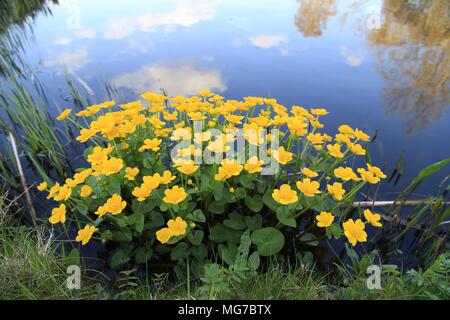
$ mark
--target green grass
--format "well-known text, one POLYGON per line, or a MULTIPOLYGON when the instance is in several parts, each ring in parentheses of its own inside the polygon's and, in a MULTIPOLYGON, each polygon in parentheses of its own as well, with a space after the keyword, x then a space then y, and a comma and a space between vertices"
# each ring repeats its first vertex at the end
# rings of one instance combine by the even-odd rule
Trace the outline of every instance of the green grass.
POLYGON ((100 276, 95 279, 82 276, 80 290, 69 290, 66 285, 68 259, 62 257, 60 247, 62 242, 57 240, 51 230, 45 228, 31 229, 20 225, 18 213, 11 210, 12 203, 8 201, 6 194, 0 197, 0 300, 19 299, 121 299, 125 300, 204 299, 210 298, 221 299, 353 299, 450 299, 450 253, 442 254, 425 270, 396 270, 391 267, 383 269, 381 277, 381 290, 369 290, 366 285, 366 266, 372 263, 373 255, 360 257, 354 256, 349 265, 341 265, 327 273, 319 271, 310 264, 299 262, 293 265, 272 261, 267 267, 265 272, 248 274, 240 279, 233 278, 213 279, 227 282, 228 290, 215 290, 212 296, 204 292, 212 292, 206 281, 199 278, 175 281, 167 274, 156 274, 149 272, 147 279, 139 278, 133 270, 120 272, 112 281, 105 281, 106 276, 100 276))
MULTIPOLYGON (((198 279, 191 280, 189 289, 185 281, 176 282, 168 281, 168 274, 152 274, 147 281, 136 277, 132 271, 120 273, 114 282, 102 285, 88 278, 83 278, 81 290, 70 290, 66 288, 66 270, 63 261, 55 252, 54 243, 51 239, 44 237, 42 232, 31 231, 24 228, 12 228, 6 234, 2 231, 0 253, 0 299, 111 299, 134 300, 195 299, 206 299, 202 289, 203 283, 198 279)), ((404 274, 382 274, 382 290, 367 290, 365 275, 360 274, 348 279, 338 272, 325 274, 313 269, 300 266, 287 270, 279 264, 273 263, 266 272, 251 277, 240 283, 233 283, 230 292, 215 293, 214 299, 292 299, 296 300, 313 299, 364 299, 450 299, 449 275, 450 267, 450 259, 447 255, 445 262, 434 270, 419 271, 415 270, 404 274)))

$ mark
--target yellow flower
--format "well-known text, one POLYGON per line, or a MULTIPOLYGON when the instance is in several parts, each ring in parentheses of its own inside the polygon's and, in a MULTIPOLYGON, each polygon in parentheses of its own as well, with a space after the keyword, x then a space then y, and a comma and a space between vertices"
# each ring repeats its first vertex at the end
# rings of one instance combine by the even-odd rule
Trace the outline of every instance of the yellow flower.
POLYGON ((301 169, 302 174, 309 178, 314 178, 318 176, 318 173, 305 167, 301 169))
POLYGON ((123 160, 119 158, 112 158, 110 159, 105 161, 102 166, 102 174, 106 175, 107 176, 120 172, 123 167, 123 160))
POLYGON ((346 125, 341 125, 338 129, 338 130, 340 133, 345 135, 349 137, 350 138, 354 138, 355 136, 355 132, 350 126, 346 125))
POLYGON ((132 168, 131 167, 127 167, 125 170, 125 178, 126 178, 131 181, 134 181, 136 176, 138 175, 139 171, 140 170, 136 167, 132 168))
POLYGON ((152 176, 145 176, 144 175, 143 180, 145 187, 146 187, 152 190, 157 189, 161 183, 161 176, 157 173, 152 176))
POLYGON ((351 143, 350 139, 347 135, 340 133, 339 133, 335 135, 335 138, 336 142, 340 143, 344 143, 347 144, 351 143))
POLYGON ((204 119, 206 117, 204 117, 202 112, 189 112, 188 115, 192 121, 200 121, 204 119))
POLYGON ((106 207, 104 206, 99 206, 95 212, 95 215, 99 215, 97 216, 101 217, 107 214, 108 213, 106 207))
POLYGON ((51 188, 50 187, 49 193, 47 197, 47 199, 50 199, 54 197, 59 191, 59 190, 61 187, 59 183, 54 184, 51 188))
POLYGON ((199 167, 200 166, 195 165, 193 161, 191 160, 189 161, 183 162, 178 165, 177 168, 178 171, 186 175, 189 175, 197 171, 199 167))
POLYGON ((313 145, 313 148, 317 151, 321 151, 323 148, 323 146, 321 145, 313 145))
MULTIPOLYGON (((200 144, 207 141, 211 140, 212 135, 210 131, 206 131, 208 132, 198 133, 196 133, 194 137, 194 142, 198 144, 200 144)), ((194 149, 194 146, 191 147, 194 149)))
POLYGON ((96 134, 96 131, 89 129, 84 129, 86 128, 82 129, 81 128, 80 135, 75 139, 78 141, 83 143, 90 139, 90 138, 96 134))
POLYGON ((385 179, 387 177, 381 170, 381 169, 375 166, 371 166, 370 164, 367 164, 368 170, 371 172, 377 177, 381 179, 385 179))
POLYGON ((52 214, 50 218, 49 217, 49 222, 52 224, 61 223, 65 223, 66 219, 66 206, 63 204, 62 204, 57 208, 52 209, 52 214))
POLYGON ((166 112, 163 114, 163 118, 167 121, 173 121, 178 119, 178 115, 177 111, 172 112, 174 113, 170 113, 166 112))
POLYGON ((327 145, 327 149, 328 149, 330 155, 336 158, 343 158, 344 156, 344 155, 341 151, 341 145, 337 143, 333 145, 327 145))
POLYGON ((214 95, 214 93, 207 89, 203 89, 205 90, 198 91, 197 94, 204 97, 209 97, 214 95))
POLYGON ((308 141, 309 141, 313 144, 319 144, 323 143, 324 138, 323 137, 320 133, 315 134, 311 133, 307 136, 308 141))
POLYGON ((323 116, 329 114, 329 112, 325 109, 321 108, 317 108, 315 109, 311 109, 311 114, 319 116, 323 116))
POLYGON ((257 173, 262 171, 262 167, 264 163, 264 161, 263 160, 259 160, 257 156, 252 156, 254 157, 250 158, 244 166, 244 168, 247 172, 252 173, 257 173))
POLYGON ((240 124, 243 122, 241 122, 244 118, 244 116, 235 115, 229 114, 231 115, 224 115, 225 119, 231 123, 236 124, 240 124))
POLYGON ((64 185, 60 187, 58 191, 58 194, 54 196, 54 200, 59 202, 60 201, 66 201, 70 198, 72 191, 72 189, 66 185, 64 185))
POLYGON ((380 178, 375 176, 371 171, 367 171, 366 169, 362 168, 358 168, 357 171, 360 175, 362 180, 371 184, 377 184, 379 181, 380 183, 380 178))
POLYGON ((89 185, 85 185, 81 187, 80 192, 80 196, 83 197, 87 197, 91 195, 93 191, 91 187, 89 185))
POLYGON ((47 189, 48 185, 46 182, 44 182, 40 183, 37 187, 37 188, 39 191, 43 191, 47 189))
POLYGON ((317 225, 319 227, 326 228, 332 225, 333 221, 334 221, 334 217, 331 213, 327 212, 323 211, 325 212, 321 212, 317 217, 316 215, 317 225))
POLYGON ((289 162, 293 159, 293 155, 292 153, 285 150, 284 147, 279 147, 279 150, 272 150, 272 155, 275 159, 278 162, 283 165, 287 164, 289 162))
POLYGON ((272 195, 273 199, 277 202, 283 205, 287 205, 298 202, 298 196, 296 191, 291 189, 291 188, 288 184, 284 184, 280 186, 280 189, 274 189, 272 195))
POLYGON ((91 154, 88 155, 87 160, 89 163, 93 164, 97 164, 105 162, 107 160, 109 153, 111 153, 113 149, 113 147, 103 148, 97 146, 96 148, 95 146, 91 154))
POLYGON ((161 178, 160 179, 160 183, 163 184, 168 184, 174 180, 175 180, 176 177, 172 175, 171 171, 165 170, 161 178))
POLYGON ((77 184, 81 184, 84 183, 87 178, 91 175, 93 170, 90 168, 86 169, 85 169, 75 174, 73 178, 77 184))
POLYGON ((71 114, 72 110, 73 109, 65 109, 57 118, 57 120, 61 121, 64 120, 71 114))
POLYGON ((364 155, 366 154, 366 150, 359 144, 348 143, 348 147, 351 152, 357 155, 364 155))
POLYGON ((359 242, 366 242, 367 240, 367 234, 365 231, 365 224, 359 219, 358 218, 355 222, 351 219, 349 219, 349 220, 343 223, 344 234, 347 238, 350 243, 354 246, 359 242))
POLYGON ((228 179, 234 176, 238 176, 242 171, 243 170, 243 166, 239 164, 238 164, 236 160, 232 160, 224 159, 221 163, 221 165, 218 170, 218 171, 215 176, 215 181, 220 181, 228 179))
POLYGON ((301 183, 299 180, 296 184, 297 188, 307 197, 312 197, 322 192, 317 189, 320 187, 320 183, 316 181, 312 181, 308 178, 303 179, 301 183))
POLYGON ((131 194, 135 197, 136 197, 139 202, 145 201, 145 200, 151 193, 153 189, 149 188, 144 184, 139 187, 135 187, 131 194))
POLYGON ((92 236, 97 230, 94 226, 86 225, 83 229, 79 230, 75 241, 82 242, 82 245, 86 245, 90 240, 92 236))
POLYGON ((354 133, 355 138, 362 141, 370 141, 370 136, 365 133, 362 131, 358 129, 356 129, 354 133))
POLYGON ((183 201, 187 198, 187 194, 184 189, 184 188, 176 186, 175 185, 172 189, 168 189, 164 191, 165 196, 162 200, 166 203, 173 204, 177 204, 183 201))
POLYGON ((65 185, 71 188, 75 188, 79 184, 76 180, 68 178, 68 179, 65 180, 65 185))
POLYGON ((339 167, 334 170, 334 175, 338 178, 344 181, 350 181, 348 180, 358 181, 360 180, 357 176, 355 172, 349 167, 339 167))
POLYGON ((139 148, 138 150, 139 152, 143 152, 147 150, 151 150, 156 152, 160 150, 160 147, 159 147, 162 141, 162 140, 155 138, 153 139, 145 139, 144 141, 144 145, 139 148))
POLYGON ((187 223, 180 217, 178 217, 174 220, 172 219, 168 221, 167 225, 169 229, 171 229, 173 235, 176 236, 183 235, 186 233, 187 223))
POLYGON ((377 227, 382 227, 382 225, 379 221, 381 220, 381 215, 376 213, 372 213, 369 209, 365 209, 367 210, 364 210, 364 216, 365 218, 372 226, 377 227))
POLYGON ((115 194, 111 197, 110 197, 104 205, 106 210, 112 214, 115 215, 122 213, 127 204, 124 200, 123 202, 121 195, 115 194))
POLYGON ((160 129, 164 127, 166 123, 161 120, 160 120, 158 116, 153 116, 155 117, 151 117, 148 119, 149 123, 153 125, 156 129, 160 129))
POLYGON ((317 120, 311 120, 311 122, 310 122, 313 127, 316 128, 320 129, 324 127, 324 125, 317 120))
POLYGON ((332 196, 337 200, 340 201, 343 199, 343 195, 345 194, 345 190, 343 188, 341 183, 336 182, 332 184, 334 185, 327 185, 327 189, 332 196))
POLYGON ((156 234, 157 240, 161 242, 163 244, 167 243, 173 235, 173 231, 170 229, 166 227, 157 231, 156 234))
POLYGON ((129 145, 129 144, 125 142, 121 142, 120 147, 121 150, 125 150, 128 149, 129 145))

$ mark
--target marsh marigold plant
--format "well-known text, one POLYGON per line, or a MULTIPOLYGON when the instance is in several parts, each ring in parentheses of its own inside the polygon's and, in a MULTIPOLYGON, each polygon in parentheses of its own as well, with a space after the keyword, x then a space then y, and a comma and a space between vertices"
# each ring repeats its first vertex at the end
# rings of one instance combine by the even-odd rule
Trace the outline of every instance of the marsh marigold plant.
POLYGON ((47 181, 40 184, 37 189, 48 192, 48 197, 58 203, 51 212, 49 223, 77 229, 76 240, 83 246, 95 240, 111 245, 111 263, 114 268, 127 263, 142 264, 167 260, 183 263, 188 259, 194 272, 201 270, 203 264, 217 254, 227 263, 233 263, 242 236, 246 231, 250 236, 252 261, 259 265, 260 258, 281 253, 286 243, 309 241, 329 237, 344 237, 354 246, 367 240, 367 229, 382 227, 381 216, 368 210, 357 213, 357 217, 348 214, 358 191, 365 186, 380 183, 386 176, 381 169, 368 162, 366 143, 371 140, 368 134, 344 124, 332 132, 326 129, 321 120, 330 113, 324 108, 307 109, 299 106, 285 107, 274 99, 247 96, 241 101, 227 99, 206 89, 192 97, 169 97, 150 92, 144 93, 141 100, 120 104, 110 101, 88 107, 76 113, 67 108, 57 119, 78 125, 80 132, 76 140, 87 145, 84 153, 85 165, 64 181, 56 182, 47 181), (236 146, 239 137, 244 138, 245 145, 236 146), (273 169, 269 174, 265 171, 269 166, 273 169), (256 148, 259 153, 249 153, 256 148))

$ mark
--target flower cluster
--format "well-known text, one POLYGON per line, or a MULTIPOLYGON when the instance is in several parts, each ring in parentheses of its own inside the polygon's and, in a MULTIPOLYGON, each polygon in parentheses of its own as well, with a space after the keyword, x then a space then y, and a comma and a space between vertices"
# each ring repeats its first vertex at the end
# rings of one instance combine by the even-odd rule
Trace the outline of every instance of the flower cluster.
MULTIPOLYGON (((37 187, 41 191, 48 190, 48 198, 60 203, 52 212, 49 222, 53 224, 66 223, 66 219, 75 221, 80 228, 76 240, 85 245, 97 232, 101 241, 130 241, 136 237, 151 243, 156 240, 161 244, 171 245, 187 239, 190 244, 201 247, 204 232, 208 232, 211 223, 210 241, 234 243, 229 234, 218 236, 213 232, 241 232, 248 228, 254 232, 264 228, 261 224, 254 225, 249 222, 255 214, 264 216, 272 224, 265 228, 277 236, 278 229, 297 226, 297 220, 307 212, 316 216, 318 230, 325 228, 335 235, 342 233, 352 245, 366 240, 365 224, 380 228, 380 215, 367 210, 363 213, 366 224, 359 219, 342 221, 341 212, 365 184, 378 184, 386 176, 380 168, 367 163, 355 169, 347 165, 347 160, 366 155, 367 149, 364 145, 371 138, 361 130, 343 124, 334 135, 323 132, 322 118, 329 113, 324 108, 308 109, 299 106, 285 107, 273 99, 247 96, 242 101, 228 100, 206 89, 191 97, 169 97, 149 92, 142 94, 142 99, 117 106, 113 100, 88 107, 75 114, 68 108, 57 119, 71 121, 81 128, 77 141, 90 144, 85 153, 86 165, 62 183, 44 182, 37 187), (238 132, 242 132, 246 145, 231 158, 227 157, 237 139, 238 132), (206 152, 219 157, 219 162, 199 162, 195 160, 206 152), (271 160, 280 168, 272 176, 262 175, 271 160), (177 150, 175 156, 169 156, 178 141, 191 141, 177 150), (254 147, 262 149, 264 154, 245 156, 254 147), (280 140, 276 148, 261 148, 276 139, 280 140), (78 119, 89 118, 88 126, 82 128, 78 119), (194 122, 200 123, 203 129, 200 133, 194 130, 194 122), (245 161, 238 160, 244 154, 245 161), (83 219, 76 218, 81 214, 83 219)), ((132 249, 128 245, 126 254, 135 254, 138 259, 149 256, 151 249, 139 247, 132 249)), ((260 244, 256 243, 260 255, 269 255, 260 244)))

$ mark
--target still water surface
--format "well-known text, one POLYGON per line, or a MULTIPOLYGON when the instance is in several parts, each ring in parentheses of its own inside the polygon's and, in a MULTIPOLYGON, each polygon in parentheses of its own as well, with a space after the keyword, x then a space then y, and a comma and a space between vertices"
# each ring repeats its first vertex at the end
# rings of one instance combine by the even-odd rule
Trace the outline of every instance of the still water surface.
MULTIPOLYGON (((332 112, 324 122, 332 133, 343 123, 364 129, 372 135, 378 130, 378 137, 371 148, 374 162, 380 164, 390 173, 401 156, 406 160, 404 175, 396 187, 385 182, 380 199, 389 199, 425 166, 450 156, 449 126, 450 82, 450 2, 446 0, 401 1, 393 0, 283 0, 210 1, 86 0, 72 0, 50 5, 51 15, 39 14, 32 26, 35 38, 26 49, 26 60, 44 77, 62 79, 66 70, 91 89, 101 100, 105 81, 113 84, 126 98, 148 90, 159 91, 163 88, 170 95, 189 95, 206 88, 219 92, 228 98, 239 99, 247 95, 270 96, 287 106, 326 107, 332 112)), ((447 172, 443 172, 431 178, 419 191, 424 194, 434 193, 447 172)))

